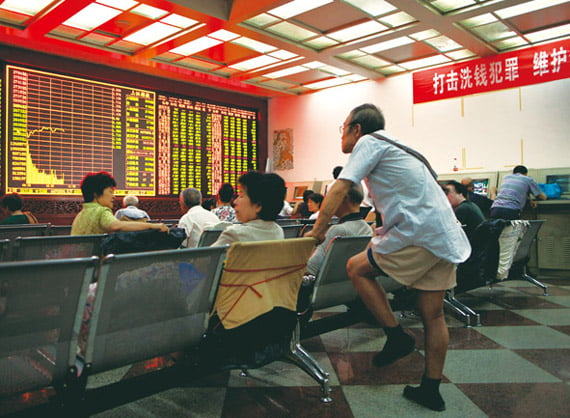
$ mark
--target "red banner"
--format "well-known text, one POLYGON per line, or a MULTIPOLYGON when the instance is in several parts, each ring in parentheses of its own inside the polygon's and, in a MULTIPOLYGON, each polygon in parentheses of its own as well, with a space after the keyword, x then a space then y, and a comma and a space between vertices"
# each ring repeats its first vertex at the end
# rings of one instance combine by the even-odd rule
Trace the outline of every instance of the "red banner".
POLYGON ((413 73, 413 100, 414 104, 475 94, 546 82, 570 77, 570 64, 569 59, 570 39, 551 43, 456 64, 420 71, 413 73))

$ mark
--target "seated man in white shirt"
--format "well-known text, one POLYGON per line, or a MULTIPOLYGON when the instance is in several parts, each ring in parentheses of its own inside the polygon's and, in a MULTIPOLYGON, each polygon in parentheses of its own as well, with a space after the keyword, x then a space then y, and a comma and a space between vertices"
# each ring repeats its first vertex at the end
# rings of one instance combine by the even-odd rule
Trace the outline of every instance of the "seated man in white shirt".
POLYGON ((185 229, 187 237, 182 243, 182 247, 191 248, 197 247, 200 236, 205 227, 219 223, 219 219, 215 214, 205 209, 201 206, 202 196, 201 192, 194 188, 187 188, 180 193, 179 200, 181 209, 186 212, 181 218, 177 226, 185 229))
POLYGON ((123 198, 123 208, 118 210, 115 214, 116 218, 123 221, 140 221, 145 222, 151 219, 147 212, 139 208, 139 200, 137 196, 133 195, 128 195, 123 198))
POLYGON ((358 236, 362 235, 371 237, 373 231, 366 221, 363 220, 360 210, 360 205, 363 199, 363 190, 361 185, 353 184, 334 214, 339 218, 338 223, 330 227, 325 235, 325 239, 315 250, 309 260, 307 266, 307 271, 316 276, 320 270, 331 241, 338 236, 358 236))

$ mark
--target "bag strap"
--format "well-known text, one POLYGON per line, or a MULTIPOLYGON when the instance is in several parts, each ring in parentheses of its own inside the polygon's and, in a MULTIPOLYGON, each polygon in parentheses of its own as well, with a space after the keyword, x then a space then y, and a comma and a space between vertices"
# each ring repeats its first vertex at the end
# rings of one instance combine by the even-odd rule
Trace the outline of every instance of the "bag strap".
POLYGON ((27 211, 23 212, 23 213, 26 217, 28 221, 29 224, 35 224, 39 223, 37 219, 31 212, 27 211))
POLYGON ((383 136, 375 133, 369 133, 371 136, 389 143, 389 144, 393 145, 420 160, 427 168, 435 180, 437 181, 437 175, 426 158, 422 154, 417 151, 383 136))

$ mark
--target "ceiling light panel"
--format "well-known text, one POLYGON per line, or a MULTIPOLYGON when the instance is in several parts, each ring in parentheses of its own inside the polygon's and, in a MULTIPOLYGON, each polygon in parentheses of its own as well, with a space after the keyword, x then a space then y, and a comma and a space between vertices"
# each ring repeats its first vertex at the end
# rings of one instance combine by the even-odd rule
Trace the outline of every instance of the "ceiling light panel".
POLYGON ((6 0, 0 5, 0 9, 16 12, 31 16, 35 15, 48 6, 56 1, 52 0, 6 0))
POLYGON ((133 9, 132 12, 152 19, 159 19, 163 17, 169 13, 167 11, 144 4, 140 4, 140 5, 133 9))
POLYGON ((540 42, 548 40, 552 40, 561 37, 570 35, 570 24, 565 24, 567 25, 562 25, 558 27, 543 30, 531 33, 524 34, 524 36, 532 42, 537 43, 535 42, 540 42))
POLYGON ((417 41, 420 41, 438 36, 441 34, 438 31, 431 29, 419 32, 409 35, 409 37, 417 41))
POLYGON ((446 53, 447 56, 456 61, 462 60, 468 58, 475 57, 476 54, 475 54, 471 51, 467 49, 462 49, 462 50, 450 52, 446 53))
POLYGON ((292 24, 288 22, 282 22, 268 27, 267 26, 266 30, 276 33, 283 37, 291 39, 295 41, 303 41, 307 39, 318 35, 316 33, 308 30, 296 25, 292 24))
POLYGON ((515 37, 497 41, 492 43, 498 50, 503 51, 524 46, 529 44, 529 42, 520 36, 515 37))
POLYGON ((308 71, 308 69, 302 66, 295 66, 293 67, 281 70, 266 74, 264 74, 265 77, 274 79, 275 78, 280 78, 285 77, 289 75, 295 74, 303 72, 308 71))
POLYGON ((382 0, 344 0, 344 2, 350 4, 355 7, 374 17, 396 10, 395 6, 382 0))
POLYGON ((463 26, 467 28, 479 26, 486 24, 492 23, 498 21, 498 20, 493 14, 489 13, 485 13, 485 14, 471 18, 459 21, 459 23, 463 26))
POLYGON ((276 50, 277 48, 271 45, 261 42, 245 37, 241 37, 230 42, 239 45, 261 53, 265 53, 276 50))
POLYGON ((143 45, 149 45, 180 31, 180 28, 159 22, 156 22, 150 25, 131 34, 124 38, 124 40, 135 43, 143 45))
POLYGON ((399 37, 401 38, 396 38, 392 40, 383 42, 366 47, 360 48, 363 51, 369 54, 373 54, 382 51, 413 43, 414 41, 407 37, 399 37))
POLYGON ((349 80, 352 82, 356 82, 364 80, 367 80, 367 77, 362 76, 355 74, 351 74, 344 77, 344 78, 349 80))
POLYGON ((477 4, 476 0, 436 0, 434 1, 424 1, 442 13, 446 13, 454 11, 477 4))
POLYGON ((237 63, 229 66, 229 67, 237 69, 243 71, 249 71, 258 68, 264 67, 275 63, 279 61, 277 58, 271 57, 266 55, 262 55, 254 58, 237 63))
POLYGON ((329 38, 325 36, 320 36, 322 37, 315 38, 304 42, 304 44, 314 49, 320 50, 328 47, 333 46, 338 44, 338 42, 329 38))
POLYGON ((197 23, 198 23, 198 21, 173 13, 168 16, 161 19, 161 22, 178 27, 179 28, 187 28, 192 26, 197 23))
POLYGON ((364 55, 366 56, 356 58, 352 60, 354 62, 365 67, 372 68, 374 68, 386 66, 392 64, 391 62, 387 61, 371 55, 364 55))
POLYGON ((340 42, 346 42, 369 35, 377 33, 387 29, 387 27, 375 21, 369 21, 354 26, 331 33, 326 35, 331 38, 340 42))
POLYGON ((92 3, 62 23, 65 24, 64 25, 88 31, 92 30, 122 13, 122 11, 96 3, 92 3))
POLYGON ((425 58, 404 62, 398 64, 399 66, 408 70, 413 70, 421 68, 426 67, 443 64, 451 61, 450 59, 442 55, 438 55, 431 57, 425 58))
POLYGON ((240 35, 234 33, 223 29, 219 30, 208 35, 208 36, 225 42, 233 40, 239 37, 240 35))
POLYGON ((317 61, 313 61, 308 63, 302 64, 305 67, 311 69, 316 69, 325 65, 324 63, 317 61))
POLYGON ((323 71, 334 75, 341 76, 347 75, 351 73, 350 72, 330 65, 326 65, 319 68, 318 69, 319 71, 323 71))
POLYGON ((222 41, 214 39, 207 37, 202 37, 184 44, 170 50, 170 52, 185 56, 191 55, 193 54, 220 44, 222 43, 222 41))
POLYGON ((471 31, 476 33, 482 38, 487 41, 495 41, 501 39, 508 38, 518 35, 511 30, 503 23, 498 21, 493 23, 476 27, 470 29, 471 31))
POLYGON ((506 19, 523 14, 530 13, 530 12, 554 6, 568 2, 568 0, 536 0, 532 1, 529 1, 519 5, 510 7, 495 11, 496 15, 504 19, 506 19))
POLYGON ((268 54, 268 55, 272 56, 281 60, 287 60, 292 58, 297 57, 297 55, 288 51, 284 50, 280 49, 282 50, 275 51, 268 54))
POLYGON ((266 26, 272 23, 279 21, 277 17, 269 15, 265 13, 256 16, 252 18, 245 21, 244 23, 248 24, 253 26, 260 27, 266 26))
POLYGON ((129 9, 139 4, 139 2, 134 0, 97 0, 97 4, 98 3, 113 7, 124 11, 129 9))
POLYGON ((441 52, 446 52, 456 50, 461 48, 461 45, 447 37, 442 35, 437 37, 426 40, 425 42, 435 48, 441 52))
POLYGON ((284 5, 268 11, 266 12, 279 17, 282 19, 287 19, 297 15, 322 6, 332 2, 334 0, 295 0, 291 2, 284 5))
POLYGON ((416 21, 416 19, 412 16, 407 13, 403 12, 394 13, 383 17, 378 18, 379 22, 390 27, 396 27, 404 25, 416 21))

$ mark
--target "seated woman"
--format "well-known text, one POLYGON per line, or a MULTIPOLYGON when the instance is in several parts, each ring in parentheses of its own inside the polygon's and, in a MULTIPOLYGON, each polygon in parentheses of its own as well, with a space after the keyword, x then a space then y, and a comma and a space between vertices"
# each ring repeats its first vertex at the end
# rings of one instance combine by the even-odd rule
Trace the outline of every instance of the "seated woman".
POLYGON ((162 223, 132 222, 118 220, 113 214, 112 210, 113 208, 114 192, 116 185, 114 178, 107 172, 102 171, 97 173, 89 173, 83 179, 80 185, 84 200, 83 208, 76 216, 72 224, 71 235, 77 235, 100 234, 119 231, 139 231, 153 229, 168 232, 168 227, 162 223))
POLYGON ((318 216, 321 204, 323 202, 324 198, 323 194, 317 193, 312 193, 314 194, 309 195, 307 199, 307 203, 309 211, 313 213, 309 216, 309 220, 316 220, 318 216))
POLYGON ((211 246, 230 244, 237 241, 255 241, 284 239, 283 229, 275 222, 282 207, 286 189, 284 180, 276 174, 272 173, 264 174, 253 170, 240 177, 239 182, 240 187, 238 195, 235 201, 235 209, 237 220, 242 223, 226 227, 216 242, 211 246))
POLYGON ((231 204, 234 196, 234 190, 233 186, 229 183, 223 183, 218 192, 217 201, 217 207, 213 208, 213 212, 221 221, 230 222, 236 222, 236 216, 235 211, 231 204))
POLYGON ((9 216, 3 220, 0 224, 5 225, 28 224, 36 224, 39 222, 34 215, 30 212, 23 212, 22 209, 23 205, 22 198, 16 193, 6 194, 2 200, 2 207, 7 213, 8 211, 9 216))

